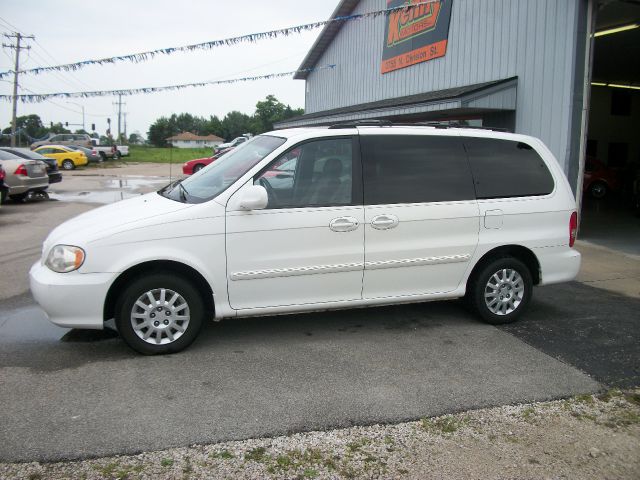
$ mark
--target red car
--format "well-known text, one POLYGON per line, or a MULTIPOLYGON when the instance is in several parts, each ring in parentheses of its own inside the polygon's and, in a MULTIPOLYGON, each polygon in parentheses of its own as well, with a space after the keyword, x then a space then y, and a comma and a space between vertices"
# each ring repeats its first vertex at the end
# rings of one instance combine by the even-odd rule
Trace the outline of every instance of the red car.
POLYGON ((189 161, 183 164, 183 173, 188 176, 197 172, 217 159, 226 153, 232 150, 234 148, 228 148, 220 151, 211 157, 200 158, 189 161))
POLYGON ((617 192, 620 188, 621 184, 616 171, 608 167, 598 160, 592 157, 587 157, 586 160, 583 181, 583 192, 587 193, 594 198, 600 199, 606 196, 608 192, 617 192))

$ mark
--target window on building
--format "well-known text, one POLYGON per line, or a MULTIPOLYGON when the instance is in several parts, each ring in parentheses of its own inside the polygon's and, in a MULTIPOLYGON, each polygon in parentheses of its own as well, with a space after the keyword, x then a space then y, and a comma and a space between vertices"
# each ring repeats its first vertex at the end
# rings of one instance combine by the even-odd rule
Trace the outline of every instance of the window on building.
POLYGON ((364 201, 366 205, 383 204, 416 203, 448 201, 469 200, 474 198, 473 183, 463 147, 459 137, 433 136, 407 136, 391 135, 379 136, 361 136, 364 183, 364 201))
POLYGON ((483 138, 468 138, 463 139, 468 156, 475 183, 476 194, 478 199, 531 196, 545 195, 551 193, 554 187, 554 181, 545 163, 536 151, 530 146, 521 142, 483 138))
POLYGON ((254 184, 264 186, 269 196, 268 209, 352 205, 353 181, 352 138, 327 138, 305 143, 295 147, 279 157, 254 179, 254 184))

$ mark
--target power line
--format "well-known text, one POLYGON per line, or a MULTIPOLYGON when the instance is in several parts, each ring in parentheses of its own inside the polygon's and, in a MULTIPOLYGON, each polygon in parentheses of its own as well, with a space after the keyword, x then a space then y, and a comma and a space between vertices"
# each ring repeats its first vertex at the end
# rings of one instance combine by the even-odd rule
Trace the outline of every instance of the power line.
POLYGON ((4 34, 5 37, 10 39, 15 38, 17 43, 14 45, 1 44, 5 48, 11 48, 15 49, 15 66, 13 88, 12 122, 11 128, 12 132, 11 141, 11 146, 15 148, 16 138, 16 124, 17 112, 18 90, 19 63, 20 59, 20 50, 29 50, 32 46, 21 46, 21 40, 26 39, 34 39, 34 35, 24 35, 18 32, 11 34, 4 34))
MULTIPOLYGON (((53 70, 50 72, 59 80, 75 88, 79 86, 82 88, 94 88, 85 82, 83 82, 75 76, 72 72, 68 72, 73 78, 75 82, 75 85, 60 74, 59 71, 53 70)), ((44 53, 48 55, 52 59, 54 63, 60 63, 43 45, 34 38, 34 43, 42 49, 44 53)), ((0 21, 4 23, 13 30, 24 35, 24 33, 14 25, 0 16, 0 21)), ((39 52, 34 49, 33 52, 41 61, 46 67, 53 67, 39 52)))

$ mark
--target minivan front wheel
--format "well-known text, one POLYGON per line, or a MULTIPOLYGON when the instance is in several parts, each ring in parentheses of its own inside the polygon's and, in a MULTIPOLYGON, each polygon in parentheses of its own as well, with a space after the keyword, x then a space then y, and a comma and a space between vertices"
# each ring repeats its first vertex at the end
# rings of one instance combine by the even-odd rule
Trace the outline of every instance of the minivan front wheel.
POLYGON ((120 296, 116 309, 116 325, 120 334, 129 346, 138 352, 149 355, 175 353, 185 348, 194 341, 203 324, 204 306, 198 290, 189 282, 181 277, 167 274, 152 274, 133 281, 120 296))
POLYGON ((532 296, 533 283, 531 274, 527 266, 518 259, 511 257, 502 257, 489 262, 474 277, 469 287, 468 296, 472 306, 485 322, 492 324, 504 324, 513 322, 524 312, 532 296))

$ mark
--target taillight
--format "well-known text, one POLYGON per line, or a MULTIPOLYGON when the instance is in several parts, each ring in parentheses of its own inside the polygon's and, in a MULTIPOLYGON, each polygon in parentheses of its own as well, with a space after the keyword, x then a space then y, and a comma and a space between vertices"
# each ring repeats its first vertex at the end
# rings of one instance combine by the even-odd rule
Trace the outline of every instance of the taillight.
POLYGON ((28 176, 28 173, 25 166, 22 164, 18 166, 18 167, 14 173, 15 175, 19 175, 28 176))
POLYGON ((573 248, 577 235, 578 224, 577 219, 577 212, 574 211, 571 215, 570 219, 569 230, 569 246, 573 248))
POLYGON ((5 172, 3 168, 1 166, 0 169, 0 181, 3 181, 5 178, 5 172))

